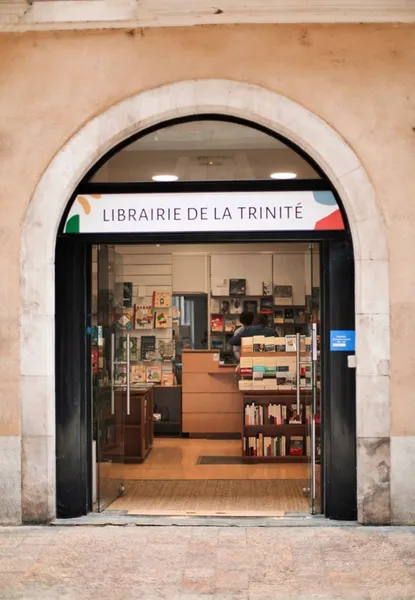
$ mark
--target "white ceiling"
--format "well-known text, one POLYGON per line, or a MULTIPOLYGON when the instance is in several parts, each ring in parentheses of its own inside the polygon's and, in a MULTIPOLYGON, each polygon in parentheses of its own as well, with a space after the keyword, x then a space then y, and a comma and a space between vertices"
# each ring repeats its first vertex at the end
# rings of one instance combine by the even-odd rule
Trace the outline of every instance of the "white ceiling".
POLYGON ((108 28, 131 28, 177 26, 188 26, 208 24, 253 23, 371 23, 399 22, 406 23, 415 22, 415 0, 201 0, 0 0, 0 31, 11 31, 108 28))

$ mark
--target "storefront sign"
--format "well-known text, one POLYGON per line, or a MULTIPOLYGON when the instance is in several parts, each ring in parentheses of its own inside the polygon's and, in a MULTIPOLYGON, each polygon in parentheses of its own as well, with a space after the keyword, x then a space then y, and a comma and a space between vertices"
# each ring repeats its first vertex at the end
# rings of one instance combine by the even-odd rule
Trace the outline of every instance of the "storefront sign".
POLYGON ((81 195, 77 196, 70 210, 65 226, 65 233, 144 233, 183 232, 282 231, 344 230, 344 223, 334 195, 330 192, 295 191, 297 192, 245 192, 122 194, 90 195, 81 195))
POLYGON ((355 352, 355 331, 351 330, 331 330, 330 333, 330 351, 344 351, 355 352))

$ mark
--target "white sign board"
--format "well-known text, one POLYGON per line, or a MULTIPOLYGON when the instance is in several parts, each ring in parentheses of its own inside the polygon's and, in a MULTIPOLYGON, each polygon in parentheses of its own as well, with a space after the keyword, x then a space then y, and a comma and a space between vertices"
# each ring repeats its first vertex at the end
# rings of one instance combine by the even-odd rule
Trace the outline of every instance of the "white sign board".
POLYGON ((69 234, 84 233, 161 233, 184 232, 229 232, 252 231, 299 231, 344 229, 344 223, 334 195, 330 192, 294 191, 296 192, 218 192, 127 194, 82 195, 77 196, 70 210, 65 226, 64 232, 69 234))

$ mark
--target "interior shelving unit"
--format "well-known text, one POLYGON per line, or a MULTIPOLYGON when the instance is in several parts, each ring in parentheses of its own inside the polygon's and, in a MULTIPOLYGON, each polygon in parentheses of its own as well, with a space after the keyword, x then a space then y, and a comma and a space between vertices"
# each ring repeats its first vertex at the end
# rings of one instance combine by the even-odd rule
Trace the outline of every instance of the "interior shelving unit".
MULTIPOLYGON (((138 463, 144 461, 152 448, 153 442, 153 386, 149 389, 142 389, 142 390, 131 388, 130 395, 130 414, 125 414, 124 435, 124 459, 126 463, 138 463)), ((116 391, 116 402, 120 396, 125 395, 126 391, 116 391)))
MULTIPOLYGON (((243 460, 248 463, 255 462, 259 463, 264 462, 285 462, 289 463, 298 462, 304 463, 311 459, 307 454, 307 440, 310 425, 306 421, 306 415, 305 406, 310 405, 312 398, 312 392, 310 388, 301 389, 300 396, 300 400, 302 419, 302 423, 284 424, 246 424, 246 419, 245 410, 246 406, 254 404, 258 406, 281 405, 287 405, 287 408, 292 405, 296 404, 296 390, 252 390, 242 393, 242 445, 241 449, 243 460), (257 438, 261 435, 273 438, 281 436, 285 436, 286 440, 286 454, 281 456, 247 455, 246 450, 246 438, 253 437, 257 438), (289 455, 291 437, 302 437, 303 450, 303 454, 299 455, 289 455)), ((320 424, 316 424, 316 433, 319 437, 320 431, 320 424)))

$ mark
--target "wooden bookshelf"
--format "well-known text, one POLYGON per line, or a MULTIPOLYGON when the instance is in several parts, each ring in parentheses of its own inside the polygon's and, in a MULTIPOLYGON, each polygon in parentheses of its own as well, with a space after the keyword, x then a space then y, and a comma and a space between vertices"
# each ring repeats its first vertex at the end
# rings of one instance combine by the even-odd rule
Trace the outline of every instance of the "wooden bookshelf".
MULTIPOLYGON (((296 389, 291 390, 251 390, 242 392, 242 440, 241 449, 243 460, 249 463, 272 462, 278 463, 303 462, 309 461, 310 457, 306 454, 307 450, 307 439, 310 425, 306 421, 305 406, 311 404, 311 389, 301 390, 302 423, 266 424, 245 424, 245 410, 246 406, 254 404, 263 407, 271 405, 292 405, 296 404, 296 389), (285 437, 285 448, 286 454, 266 456, 262 455, 246 455, 246 437, 260 438, 258 436, 276 438, 285 437), (303 455, 289 455, 291 437, 301 437, 303 445, 303 455)), ((320 424, 316 424, 316 429, 318 433, 320 429, 320 424)))

